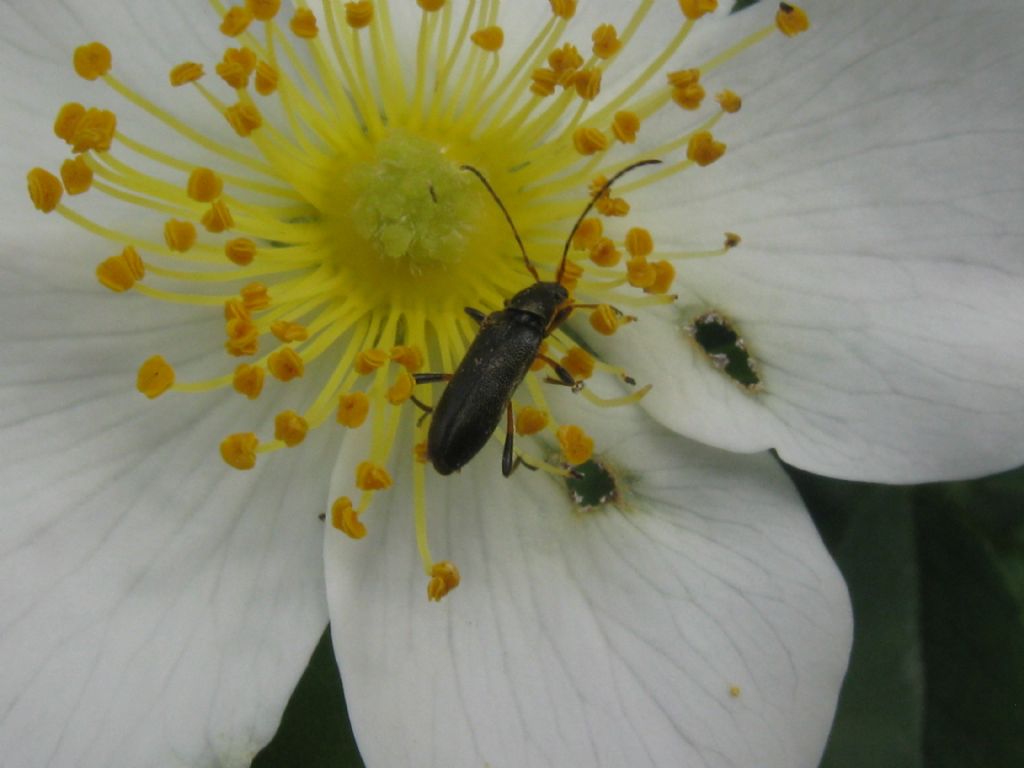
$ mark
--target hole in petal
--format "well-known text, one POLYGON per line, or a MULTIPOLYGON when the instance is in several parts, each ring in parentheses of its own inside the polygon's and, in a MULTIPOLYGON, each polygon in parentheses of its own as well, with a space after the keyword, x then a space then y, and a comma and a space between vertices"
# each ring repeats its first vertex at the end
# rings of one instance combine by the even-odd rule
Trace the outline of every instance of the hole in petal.
POLYGON ((750 393, 759 390, 762 382, 756 361, 747 350, 745 341, 731 322, 721 314, 715 311, 709 311, 695 318, 686 329, 713 365, 750 393))
POLYGON ((566 483, 570 498, 578 509, 585 511, 610 503, 616 503, 619 498, 619 494, 614 476, 603 463, 592 459, 573 467, 577 476, 566 478, 566 483))

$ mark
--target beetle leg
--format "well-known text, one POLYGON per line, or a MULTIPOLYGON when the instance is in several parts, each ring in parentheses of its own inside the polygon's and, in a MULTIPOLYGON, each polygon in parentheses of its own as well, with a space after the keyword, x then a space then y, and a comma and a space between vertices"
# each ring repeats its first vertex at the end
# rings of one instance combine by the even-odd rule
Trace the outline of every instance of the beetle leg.
POLYGON ((454 374, 446 373, 417 373, 412 375, 416 384, 431 383, 444 381, 446 382, 451 380, 454 374))
POLYGON ((463 311, 479 325, 481 326, 486 317, 486 313, 471 307, 465 307, 463 311))
POLYGON ((556 361, 549 357, 543 354, 539 354, 535 357, 542 360, 552 368, 556 374, 558 378, 545 377, 546 382, 570 387, 574 393, 582 390, 584 385, 583 380, 576 380, 569 371, 556 361))
POLYGON ((516 466, 514 462, 514 421, 513 410, 511 400, 506 403, 507 420, 507 428, 502 457, 502 472, 505 477, 509 477, 514 470, 516 466))
POLYGON ((427 405, 413 395, 410 395, 410 399, 414 405, 424 412, 424 415, 427 415, 433 412, 433 407, 427 405))
POLYGON ((555 331, 567 319, 578 305, 572 304, 568 304, 557 311, 548 325, 546 330, 545 335, 549 335, 555 331))

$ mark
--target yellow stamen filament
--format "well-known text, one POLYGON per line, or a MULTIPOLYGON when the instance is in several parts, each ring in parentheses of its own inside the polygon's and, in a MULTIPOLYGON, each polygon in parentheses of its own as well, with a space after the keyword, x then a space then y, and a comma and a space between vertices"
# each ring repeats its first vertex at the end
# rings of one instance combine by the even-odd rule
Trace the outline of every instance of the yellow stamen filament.
POLYGON ((317 20, 313 12, 307 8, 298 8, 295 12, 289 24, 292 33, 298 37, 304 39, 314 39, 318 34, 317 20))
POLYGON ((265 370, 260 366, 243 363, 237 366, 233 375, 232 384, 234 390, 252 400, 256 399, 262 391, 265 377, 265 370))
POLYGON ((73 64, 75 71, 81 78, 92 81, 106 74, 112 66, 112 57, 108 48, 98 41, 76 48, 73 58, 73 64))
POLYGON ((472 34, 470 38, 472 42, 483 50, 489 52, 497 52, 503 46, 504 40, 504 33, 502 28, 497 26, 492 26, 478 30, 472 34))
POLYGON ((356 485, 360 490, 369 491, 373 491, 386 489, 392 485, 392 478, 385 468, 379 465, 369 461, 363 461, 356 467, 356 485))
POLYGON ((359 2, 347 2, 345 5, 345 15, 346 23, 354 29, 360 29, 369 26, 373 19, 374 13, 374 5, 368 0, 364 0, 359 2))
POLYGON ((556 436, 561 447, 563 455, 569 464, 578 465, 587 461, 593 456, 594 442, 578 425, 563 425, 557 429, 556 436))
POLYGON ((35 167, 27 174, 28 190, 32 202, 36 209, 46 213, 52 212, 60 203, 64 190, 60 179, 45 169, 35 167))
POLYGON ((710 131, 698 131, 690 137, 687 149, 687 158, 702 167, 712 164, 723 156, 726 150, 726 145, 715 140, 710 131))
POLYGON ((687 19, 696 20, 707 14, 716 11, 718 3, 717 0, 678 0, 681 9, 687 19))
POLYGON ((349 428, 357 428, 365 422, 370 408, 370 400, 364 392, 355 392, 340 395, 336 418, 339 423, 349 428))
POLYGON ((293 447, 301 443, 305 438, 309 428, 308 422, 303 417, 291 410, 287 410, 278 414, 275 418, 275 438, 283 442, 289 447, 293 447))
POLYGON ((197 232, 194 224, 188 221, 184 221, 172 219, 166 222, 164 226, 164 239, 167 246, 170 250, 178 252, 186 252, 195 244, 197 237, 197 232))
MULTIPOLYGON (((438 602, 460 584, 460 575, 456 566, 451 561, 440 561, 432 566, 430 570, 430 578, 427 589, 428 600, 438 602)), ((553 4, 557 0, 552 0, 553 4)))
POLYGON ((354 508, 350 499, 346 497, 340 497, 332 504, 331 515, 331 523, 334 528, 344 533, 351 538, 356 540, 364 538, 368 531, 359 518, 360 512, 354 508))
POLYGON ((203 65, 199 63, 187 61, 175 66, 170 70, 169 77, 170 84, 174 87, 179 87, 183 85, 196 82, 203 77, 204 73, 203 65))
POLYGON ((251 11, 247 8, 239 6, 235 6, 228 9, 223 18, 220 28, 221 33, 230 37, 236 37, 242 34, 252 22, 253 18, 251 11))
POLYGON ((549 415, 543 410, 530 406, 524 406, 517 411, 515 422, 515 427, 517 434, 524 436, 532 435, 541 432, 549 423, 549 415))
POLYGON ((809 29, 810 24, 809 19, 805 11, 798 7, 787 3, 780 3, 779 8, 775 18, 777 27, 782 33, 788 37, 793 37, 809 29))
POLYGON ((220 445, 221 456, 228 465, 238 470, 248 470, 254 468, 256 461, 256 455, 259 444, 257 436, 250 432, 233 434, 225 438, 220 445))
POLYGON ((597 395, 588 389, 584 389, 581 393, 585 399, 596 406, 606 408, 621 407, 638 403, 653 387, 649 384, 627 395, 616 398, 603 398, 597 395))
POLYGON ((304 363, 301 357, 290 347, 285 347, 270 354, 267 360, 267 368, 274 377, 283 382, 287 382, 303 376, 304 372, 304 363))
POLYGON ((253 262, 256 254, 256 245, 251 239, 242 237, 233 239, 226 241, 224 247, 225 255, 230 261, 239 266, 247 266, 253 262))
POLYGON ((121 254, 110 257, 97 266, 96 273, 98 281, 107 288, 115 292, 122 292, 128 290, 139 280, 143 279, 145 272, 144 263, 132 246, 126 246, 121 254))
POLYGON ((164 393, 174 384, 175 374, 173 369, 162 356, 156 355, 146 360, 138 370, 136 385, 138 390, 148 398, 153 399, 164 393))

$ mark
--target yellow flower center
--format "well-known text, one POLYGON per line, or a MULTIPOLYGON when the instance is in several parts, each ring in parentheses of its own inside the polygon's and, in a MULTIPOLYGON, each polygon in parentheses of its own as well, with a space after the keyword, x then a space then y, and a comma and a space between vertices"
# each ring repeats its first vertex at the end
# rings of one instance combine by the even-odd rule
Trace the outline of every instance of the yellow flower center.
POLYGON ((727 233, 724 246, 692 252, 660 250, 647 228, 623 225, 632 191, 722 159, 727 147, 713 135, 722 117, 740 111, 741 97, 724 87, 706 100, 704 84, 722 64, 778 30, 791 37, 808 27, 802 10, 782 3, 773 23, 708 60, 690 60, 683 46, 694 24, 717 7, 715 0, 679 0, 678 33, 627 80, 615 71, 620 52, 640 46, 655 0, 639 0, 627 25, 577 29, 576 0, 548 0, 546 21, 524 48, 509 50, 495 0, 479 0, 460 12, 442 0, 415 0, 422 14, 416 39, 399 40, 391 7, 404 0, 326 4, 321 18, 303 4, 288 18, 277 0, 253 0, 228 8, 212 1, 227 46, 220 62, 168 62, 170 87, 189 90, 222 118, 222 132, 210 133, 126 85, 116 74, 119 63, 103 43, 89 43, 76 50, 72 64, 81 78, 108 86, 134 107, 132 125, 122 126, 114 112, 74 102, 61 106, 52 129, 73 152, 56 175, 38 167, 28 173, 29 196, 40 211, 54 212, 114 245, 96 259, 98 284, 116 293, 135 292, 224 314, 225 366, 203 381, 182 381, 158 350, 141 350, 137 389, 148 397, 226 388, 252 400, 269 388, 292 387, 292 404, 261 429, 227 435, 218 447, 225 462, 239 469, 252 469, 263 454, 302 444, 310 429, 371 429, 370 454, 352 471, 351 494, 333 502, 331 524, 355 539, 372 532, 371 499, 391 486, 393 466, 404 461, 412 465, 415 527, 431 599, 440 599, 460 583, 456 566, 432 558, 427 541, 427 421, 416 420, 414 445, 395 446, 400 424, 436 404, 440 386, 451 378, 478 330, 478 322, 537 281, 563 285, 572 295, 546 318, 543 339, 521 389, 497 397, 507 458, 565 479, 600 450, 581 426, 561 423, 544 397, 544 379, 568 384, 596 407, 634 403, 650 388, 637 387, 621 398, 603 399, 582 385, 592 375, 612 375, 633 386, 626 372, 580 348, 558 323, 574 311, 586 312, 593 328, 611 336, 645 306, 670 303, 677 265, 686 259, 722 255, 740 240, 727 233), (63 200, 88 191, 113 198, 137 213, 138 227, 124 231, 92 218, 63 200), (654 118, 667 110, 680 131, 641 153, 631 148, 654 118), (611 188, 606 180, 640 160, 661 160, 611 188), (313 367, 323 371, 316 392, 297 384, 313 367), (136 139, 154 126, 164 136, 156 144, 136 139), (589 52, 565 40, 593 41, 589 52))

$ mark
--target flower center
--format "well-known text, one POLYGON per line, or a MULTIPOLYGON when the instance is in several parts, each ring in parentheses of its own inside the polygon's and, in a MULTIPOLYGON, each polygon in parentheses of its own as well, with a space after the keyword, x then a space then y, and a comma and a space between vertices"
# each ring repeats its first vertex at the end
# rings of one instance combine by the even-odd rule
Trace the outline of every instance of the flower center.
MULTIPOLYGON (((309 431, 332 421, 345 430, 370 429, 369 454, 354 468, 350 495, 335 499, 330 516, 334 528, 361 539, 372 497, 392 485, 391 466, 410 463, 415 529, 431 599, 439 599, 460 583, 458 569, 429 553, 424 475, 429 455, 427 424, 413 414, 439 405, 434 390, 461 375, 460 393, 474 393, 477 374, 456 371, 479 333, 500 323, 520 344, 471 347, 481 362, 509 368, 483 376, 492 396, 474 404, 468 395, 448 407, 447 420, 504 426, 495 432, 505 469, 525 464, 563 482, 580 478, 563 464, 596 468, 594 442, 580 425, 560 423, 544 396, 546 380, 569 386, 596 408, 636 403, 648 386, 608 400, 582 386, 593 375, 608 375, 634 386, 623 370, 586 352, 560 325, 572 315, 588 315, 593 330, 610 336, 648 307, 672 303, 676 264, 726 254, 740 239, 727 233, 723 247, 659 248, 647 228, 622 226, 632 191, 721 160, 727 146, 712 134, 722 119, 741 110, 741 98, 725 88, 707 100, 704 83, 723 64, 779 30, 788 37, 807 29, 807 17, 796 7, 782 2, 773 23, 705 61, 687 61, 684 44, 695 23, 717 8, 717 0, 678 0, 677 29, 661 48, 644 49, 612 92, 602 92, 622 50, 643 45, 656 0, 638 0, 621 30, 606 22, 589 31, 572 24, 577 0, 548 0, 551 13, 519 50, 506 52, 498 0, 477 0, 458 12, 446 0, 415 0, 422 12, 418 32, 401 41, 390 2, 325 3, 320 19, 302 2, 285 24, 275 0, 250 0, 226 9, 215 0, 221 32, 233 42, 214 66, 220 82, 209 83, 203 64, 186 60, 169 69, 171 87, 188 87, 223 119, 222 134, 198 129, 118 80, 107 46, 95 42, 76 49, 73 67, 84 80, 104 82, 162 131, 158 146, 133 138, 111 111, 71 102, 60 109, 52 130, 72 149, 58 176, 38 167, 27 174, 31 201, 118 246, 95 270, 100 284, 117 293, 133 290, 153 298, 224 312, 224 349, 232 366, 200 381, 181 381, 164 357, 152 353, 139 368, 136 388, 148 397, 228 388, 249 399, 260 398, 268 375, 282 385, 302 379, 312 365, 322 370, 317 391, 292 385, 295 407, 274 415, 271 439, 246 431, 227 436, 219 447, 224 461, 239 469, 252 469, 259 455, 300 445, 309 431), (95 220, 62 199, 92 190, 135 211, 138 226, 122 230, 95 220), (611 188, 606 179, 651 158, 663 163, 611 188), (401 424, 414 419, 415 445, 396 447, 401 424), (634 145, 650 126, 671 127, 671 136, 653 131, 642 153, 634 145), (576 45, 592 41, 586 56, 576 45), (545 460, 556 449, 563 460, 545 460)), ((735 339, 723 354, 739 357, 746 347, 735 339)), ((707 352, 706 328, 698 322, 697 340, 707 352)))

